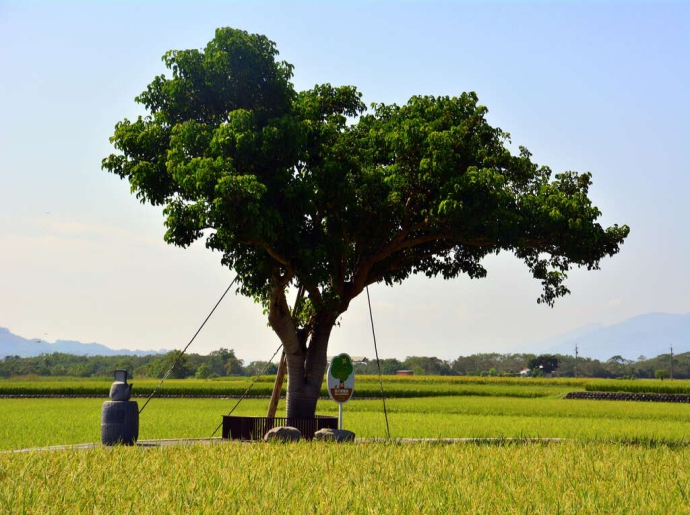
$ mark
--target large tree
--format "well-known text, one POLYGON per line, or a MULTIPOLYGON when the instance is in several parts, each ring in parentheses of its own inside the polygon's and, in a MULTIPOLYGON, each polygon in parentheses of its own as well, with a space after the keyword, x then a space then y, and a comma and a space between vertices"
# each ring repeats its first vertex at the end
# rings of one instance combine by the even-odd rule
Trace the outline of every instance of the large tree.
POLYGON ((208 248, 222 253, 222 263, 237 272, 240 292, 264 303, 270 325, 283 343, 288 365, 287 417, 313 417, 325 370, 328 341, 335 323, 356 296, 372 283, 396 284, 417 273, 449 279, 465 274, 474 279, 487 275, 481 258, 504 250, 518 256, 544 287, 539 301, 551 306, 556 298, 569 293, 563 281, 573 265, 595 270, 603 257, 617 253, 628 232, 628 226, 603 228, 597 221, 601 213, 588 198, 591 174, 569 172, 553 175, 550 169, 533 163, 526 148, 514 155, 506 148, 508 134, 486 123, 487 110, 472 92, 453 97, 413 96, 405 106, 374 104, 368 114, 357 89, 351 86, 318 85, 307 91, 296 92, 291 82, 293 66, 277 59, 276 45, 264 36, 222 27, 203 50, 170 51, 162 58, 172 76, 158 75, 136 100, 148 110, 149 115, 117 123, 111 142, 118 151, 103 160, 103 168, 128 180, 139 201, 165 207, 166 242, 184 247, 203 237, 208 248), (294 305, 289 307, 286 294, 291 287, 298 294, 294 305))

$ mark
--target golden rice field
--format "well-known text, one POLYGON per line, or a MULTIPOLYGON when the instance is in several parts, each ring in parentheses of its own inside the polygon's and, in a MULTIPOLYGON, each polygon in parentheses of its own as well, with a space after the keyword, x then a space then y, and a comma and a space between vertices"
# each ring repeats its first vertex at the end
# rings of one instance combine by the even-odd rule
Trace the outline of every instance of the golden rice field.
MULTIPOLYGON (((561 395, 578 387, 549 382, 505 383, 488 381, 485 385, 458 383, 457 388, 487 388, 481 393, 387 399, 387 408, 392 440, 384 440, 386 429, 381 400, 354 400, 344 406, 344 425, 359 437, 376 439, 341 445, 310 442, 283 445, 279 444, 220 442, 172 447, 125 447, 0 453, 0 513, 258 513, 501 513, 514 514, 591 513, 651 514, 690 513, 690 446, 690 404, 565 400, 561 395), (402 438, 481 438, 471 443, 409 443, 402 438), (543 388, 540 395, 521 393, 518 388, 543 388), (527 438, 563 438, 561 442, 534 442, 527 438)), ((104 398, 50 398, 46 399, 0 399, 0 449, 7 450, 100 441, 100 408, 104 398)), ((236 402, 232 399, 187 398, 182 399, 154 398, 141 415, 140 440, 171 438, 208 438, 236 402)), ((245 399, 234 414, 264 415, 267 399, 245 399)), ((336 415, 338 406, 327 399, 319 402, 318 413, 336 415)))
POLYGON ((630 445, 571 441, 557 444, 444 444, 360 443, 339 445, 321 443, 196 445, 173 448, 99 448, 83 451, 38 452, 0 455, 0 512, 8 514, 116 513, 121 514, 246 514, 265 513, 288 514, 448 514, 690 514, 690 484, 687 469, 690 451, 687 447, 630 445))

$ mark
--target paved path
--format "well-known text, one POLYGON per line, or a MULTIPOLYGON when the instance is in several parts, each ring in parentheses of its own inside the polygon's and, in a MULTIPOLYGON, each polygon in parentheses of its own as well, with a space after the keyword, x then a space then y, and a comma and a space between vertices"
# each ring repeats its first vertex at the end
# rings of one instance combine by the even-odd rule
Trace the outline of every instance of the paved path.
MULTIPOLYGON (((557 438, 397 438, 393 439, 377 438, 357 438, 354 443, 380 443, 429 444, 483 444, 500 445, 508 443, 516 444, 527 443, 559 443, 567 439, 557 438)), ((161 440, 139 440, 135 446, 142 448, 154 448, 178 446, 203 445, 225 445, 233 443, 251 443, 253 442, 230 440, 218 437, 212 438, 165 439, 161 440)), ((100 448, 113 448, 117 446, 105 446, 100 443, 87 443, 83 444, 61 445, 56 446, 40 447, 1 451, 0 454, 33 452, 40 451, 85 450, 100 448)))
MULTIPOLYGON (((139 440, 135 446, 143 448, 172 447, 170 446, 208 445, 226 444, 232 441, 218 437, 217 438, 179 439, 147 440, 139 440)), ((1 454, 10 453, 20 453, 40 451, 80 450, 85 450, 97 448, 113 448, 117 446, 106 446, 100 443, 85 443, 83 444, 62 445, 43 447, 28 448, 15 450, 0 451, 1 454)))

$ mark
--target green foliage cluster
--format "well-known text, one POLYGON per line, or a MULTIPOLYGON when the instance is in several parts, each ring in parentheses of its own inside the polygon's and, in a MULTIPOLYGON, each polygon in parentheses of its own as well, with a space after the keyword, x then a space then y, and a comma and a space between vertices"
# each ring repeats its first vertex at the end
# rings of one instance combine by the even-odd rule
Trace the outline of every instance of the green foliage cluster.
MULTIPOLYGON (((171 75, 158 75, 136 99, 147 114, 117 123, 111 141, 116 152, 103 159, 102 168, 129 182, 131 191, 142 202, 164 207, 167 242, 184 248, 201 238, 237 275, 239 291, 263 304, 270 325, 285 347, 291 416, 313 416, 332 328, 351 303, 371 283, 397 284, 416 274, 449 279, 463 276, 485 278, 484 257, 506 251, 521 259, 542 288, 538 301, 552 306, 557 298, 570 293, 564 282, 572 268, 598 269, 601 260, 617 253, 629 232, 627 225, 603 227, 598 221, 602 214, 589 197, 592 174, 571 171, 553 174, 550 168, 532 162, 530 152, 521 146, 517 155, 511 154, 509 134, 487 122, 487 111, 473 91, 454 96, 413 95, 405 105, 372 104, 369 112, 356 87, 322 84, 300 92, 292 85, 293 65, 278 59, 277 45, 265 36, 227 27, 219 28, 204 49, 172 50, 162 58, 171 75), (292 286, 300 293, 291 310, 285 292, 292 286)), ((211 375, 205 366, 198 375, 211 375)))
POLYGON ((672 369, 674 379, 690 379, 690 352, 686 352, 672 355, 670 353, 662 354, 653 358, 647 359, 639 359, 629 367, 634 369, 634 375, 638 377, 652 378, 656 377, 656 370, 665 370, 670 375, 672 369))
MULTIPOLYGON (((569 355, 558 354, 553 356, 559 362, 554 374, 560 377, 607 378, 655 378, 656 369, 669 370, 671 361, 669 354, 660 355, 654 358, 648 358, 641 356, 636 360, 628 360, 618 356, 614 356, 605 361, 590 358, 576 357, 569 355)), ((462 375, 481 375, 516 376, 523 368, 529 368, 530 361, 535 359, 539 360, 540 356, 533 354, 508 354, 486 353, 467 356, 461 356, 449 363, 452 372, 462 375)), ((690 379, 690 352, 673 355, 673 377, 677 379, 690 379)))
POLYGON ((668 370, 662 369, 657 369, 659 370, 655 370, 655 378, 662 380, 667 379, 670 377, 670 373, 668 370))
POLYGON ((6 356, 0 360, 0 377, 8 378, 14 376, 21 376, 34 375, 56 377, 98 377, 111 376, 114 369, 126 369, 131 373, 135 371, 153 370, 164 357, 159 355, 133 356, 82 356, 65 353, 53 353, 32 357, 6 356))
MULTIPOLYGON (((56 353, 26 358, 8 356, 0 360, 0 378, 34 375, 53 378, 66 377, 111 377, 114 369, 125 369, 135 378, 161 378, 179 355, 179 351, 173 351, 165 355, 129 356, 79 356, 62 353, 56 353)), ((414 356, 401 360, 393 358, 380 360, 380 370, 383 375, 393 375, 400 370, 412 370, 416 376, 461 376, 516 377, 532 361, 541 357, 534 354, 513 354, 484 353, 460 357, 448 362, 435 357, 414 356)), ((659 378, 656 371, 662 371, 663 377, 668 378, 671 359, 669 353, 648 359, 642 356, 636 361, 626 360, 619 356, 615 356, 604 362, 595 359, 560 355, 553 356, 559 361, 555 374, 559 377, 606 378, 659 378)), ((229 375, 242 376, 255 376, 263 372, 268 375, 277 373, 277 364, 261 361, 255 361, 245 365, 243 360, 237 357, 232 349, 221 348, 205 356, 197 354, 184 355, 174 370, 173 377, 182 378, 212 379, 229 375)), ((673 379, 690 379, 690 352, 673 355, 673 379)), ((378 375, 379 367, 374 359, 355 363, 355 372, 359 375, 365 374, 378 375)))
POLYGON ((559 366, 559 361, 558 357, 551 355, 541 355, 533 358, 528 361, 527 366, 530 370, 532 376, 551 375, 559 366))
POLYGON ((179 379, 197 376, 202 379, 232 375, 247 375, 258 367, 258 363, 245 369, 243 360, 237 358, 233 350, 222 348, 205 355, 193 354, 183 354, 177 350, 162 355, 156 354, 141 356, 132 355, 114 356, 81 356, 64 353, 43 354, 35 357, 6 356, 0 360, 0 378, 34 375, 54 377, 112 377, 114 369, 127 369, 129 377, 142 378, 161 378, 175 364, 170 377, 179 379))
POLYGON ((603 228, 597 221, 601 214, 588 197, 592 174, 571 172, 552 175, 550 168, 536 165, 525 147, 514 157, 508 149, 509 135, 487 123, 487 110, 472 91, 455 97, 414 95, 405 105, 373 104, 369 114, 356 87, 325 84, 298 93, 292 84, 293 66, 277 59, 277 45, 264 36, 221 27, 204 49, 170 51, 162 58, 172 76, 158 75, 136 99, 149 114, 118 123, 111 141, 118 152, 103 159, 103 168, 129 181, 139 201, 165 206, 167 242, 185 247, 204 236, 208 248, 222 252, 223 262, 238 272, 242 292, 267 303, 273 287, 284 287, 295 278, 306 288, 318 313, 325 309, 343 312, 363 286, 377 282, 398 283, 415 273, 453 278, 462 274, 483 278, 487 272, 479 262, 488 255, 504 250, 515 253, 543 285, 542 302, 550 303, 569 292, 563 282, 572 266, 597 269, 601 258, 617 253, 629 231, 627 226, 603 228))
POLYGON ((356 364, 356 374, 378 374, 380 368, 382 375, 389 375, 401 370, 411 370, 417 375, 433 375, 444 376, 455 375, 458 373, 453 370, 450 362, 442 360, 436 357, 411 356, 402 361, 395 359, 382 359, 379 364, 374 360, 369 360, 362 362, 356 364))

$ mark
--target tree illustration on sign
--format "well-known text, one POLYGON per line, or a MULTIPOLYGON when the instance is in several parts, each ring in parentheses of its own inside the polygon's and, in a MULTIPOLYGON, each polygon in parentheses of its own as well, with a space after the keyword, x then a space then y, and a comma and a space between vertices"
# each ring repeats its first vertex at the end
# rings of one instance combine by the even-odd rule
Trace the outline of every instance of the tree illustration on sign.
POLYGON ((342 354, 334 359, 331 366, 330 371, 331 375, 340 381, 340 388, 344 388, 344 383, 353 372, 353 366, 351 361, 346 355, 342 354))

